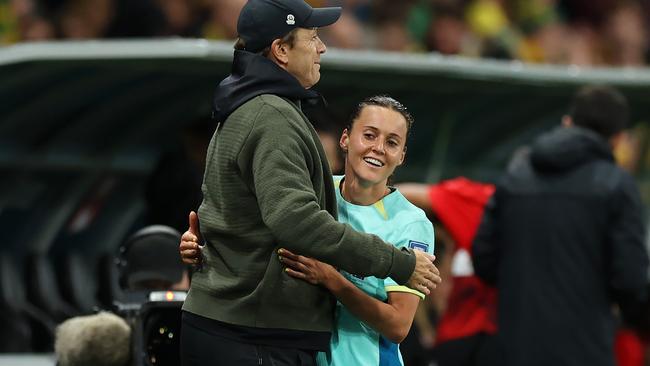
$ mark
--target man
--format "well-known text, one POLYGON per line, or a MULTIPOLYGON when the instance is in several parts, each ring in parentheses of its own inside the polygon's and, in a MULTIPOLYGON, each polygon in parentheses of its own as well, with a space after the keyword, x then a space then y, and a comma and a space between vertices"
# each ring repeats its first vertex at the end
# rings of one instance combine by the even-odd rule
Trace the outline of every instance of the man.
POLYGON ((611 302, 616 301, 624 313, 634 308, 632 304, 641 299, 647 279, 648 258, 644 245, 644 231, 639 193, 631 176, 616 166, 612 152, 621 139, 628 117, 628 105, 623 95, 612 88, 601 86, 588 86, 577 92, 568 115, 563 118, 562 126, 539 137, 529 150, 515 157, 487 207, 478 233, 473 244, 473 257, 476 274, 486 281, 496 283, 498 291, 498 326, 505 359, 503 365, 614 365, 612 347, 615 328, 611 302))
MULTIPOLYGON (((333 316, 333 298, 326 290, 286 276, 276 251, 282 246, 293 252, 318 259, 360 276, 388 277, 427 294, 440 280, 431 256, 411 251, 401 251, 373 236, 356 232, 351 227, 337 222, 336 201, 331 172, 317 134, 300 109, 301 101, 315 98, 319 95, 309 89, 320 79, 320 56, 327 50, 317 34, 317 28, 334 23, 340 15, 341 8, 313 9, 301 0, 250 0, 241 11, 238 23, 239 40, 236 44, 231 75, 219 84, 214 101, 214 114, 219 126, 209 146, 203 187, 204 199, 199 211, 201 233, 206 243, 201 271, 195 274, 184 306, 181 357, 185 365, 202 365, 217 362, 222 365, 310 365, 315 363, 315 351, 328 349, 333 316)), ((192 218, 192 227, 183 240, 191 243, 196 240, 196 226, 192 218)), ((187 252, 199 250, 196 246, 187 252)))
POLYGON ((96 314, 74 317, 66 320, 57 327, 54 347, 58 366, 85 366, 89 365, 106 366, 128 366, 131 358, 131 329, 125 320, 114 314, 104 312, 96 314))

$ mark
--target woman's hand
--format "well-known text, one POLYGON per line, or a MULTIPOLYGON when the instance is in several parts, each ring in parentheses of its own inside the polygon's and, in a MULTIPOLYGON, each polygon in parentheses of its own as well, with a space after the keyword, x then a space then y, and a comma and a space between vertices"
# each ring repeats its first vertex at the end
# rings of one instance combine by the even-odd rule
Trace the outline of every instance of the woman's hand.
POLYGON ((320 285, 327 286, 328 282, 333 280, 339 273, 335 268, 328 264, 319 261, 315 259, 295 254, 283 248, 278 250, 279 259, 286 267, 285 272, 291 276, 308 282, 315 285, 320 285))

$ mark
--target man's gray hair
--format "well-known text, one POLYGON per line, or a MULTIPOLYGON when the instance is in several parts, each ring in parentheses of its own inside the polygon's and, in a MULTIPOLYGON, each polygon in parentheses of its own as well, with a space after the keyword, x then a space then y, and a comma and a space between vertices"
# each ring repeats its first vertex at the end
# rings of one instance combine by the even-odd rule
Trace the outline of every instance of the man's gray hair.
POLYGON ((60 366, 126 366, 130 360, 130 349, 131 329, 125 320, 111 313, 104 312, 93 315, 75 317, 65 321, 56 328, 55 352, 60 366))

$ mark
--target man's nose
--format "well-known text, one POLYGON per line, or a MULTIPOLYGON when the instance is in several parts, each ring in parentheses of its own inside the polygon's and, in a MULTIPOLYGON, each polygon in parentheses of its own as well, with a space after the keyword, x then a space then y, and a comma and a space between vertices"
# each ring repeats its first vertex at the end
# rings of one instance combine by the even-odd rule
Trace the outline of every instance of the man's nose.
POLYGON ((323 54, 325 53, 327 49, 325 44, 324 43, 320 38, 321 37, 317 37, 317 42, 318 42, 317 46, 317 50, 319 54, 323 54))

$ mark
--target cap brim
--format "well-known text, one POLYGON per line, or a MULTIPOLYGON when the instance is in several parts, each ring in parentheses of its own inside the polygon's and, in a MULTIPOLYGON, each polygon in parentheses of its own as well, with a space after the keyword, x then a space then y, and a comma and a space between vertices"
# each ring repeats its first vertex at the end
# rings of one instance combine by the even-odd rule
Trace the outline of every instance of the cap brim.
POLYGON ((311 15, 307 18, 303 24, 304 28, 322 27, 330 25, 334 23, 341 17, 342 7, 327 7, 325 8, 313 8, 311 15))

